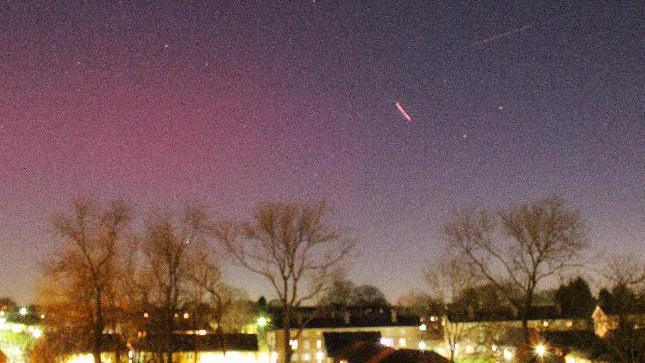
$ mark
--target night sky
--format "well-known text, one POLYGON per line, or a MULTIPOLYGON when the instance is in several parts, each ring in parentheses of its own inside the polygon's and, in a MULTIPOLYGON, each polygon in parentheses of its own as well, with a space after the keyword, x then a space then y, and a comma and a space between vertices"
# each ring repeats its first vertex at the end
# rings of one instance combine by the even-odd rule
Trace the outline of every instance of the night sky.
MULTIPOLYGON (((410 288, 425 288, 420 270, 425 261, 442 250, 439 229, 451 212, 466 205, 501 206, 557 194, 584 214, 595 249, 588 256, 607 250, 645 255, 645 132, 643 72, 645 35, 642 2, 556 2, 446 1, 340 1, 240 2, 219 1, 161 5, 154 1, 72 2, 0 0, 0 293, 28 303, 34 296, 39 264, 53 249, 50 215, 69 206, 75 195, 92 194, 100 198, 126 197, 143 213, 153 205, 175 206, 196 201, 208 204, 218 216, 245 216, 257 201, 327 199, 334 207, 337 219, 363 241, 351 262, 350 279, 379 286, 392 301, 410 288), (394 105, 398 100, 414 120, 410 126, 394 105)), ((227 267, 228 281, 245 288, 253 298, 270 290, 252 275, 227 267)))

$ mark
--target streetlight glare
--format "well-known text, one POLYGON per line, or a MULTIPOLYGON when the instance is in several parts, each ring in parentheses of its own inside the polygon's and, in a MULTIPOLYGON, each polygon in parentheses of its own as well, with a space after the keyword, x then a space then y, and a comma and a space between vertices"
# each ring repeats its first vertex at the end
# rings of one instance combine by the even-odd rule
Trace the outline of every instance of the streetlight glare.
POLYGON ((543 357, 544 356, 546 352, 546 348, 545 345, 540 343, 535 348, 535 352, 539 357, 543 357))
POLYGON ((268 323, 268 319, 265 317, 261 316, 257 319, 257 323, 258 327, 262 328, 266 326, 268 323))

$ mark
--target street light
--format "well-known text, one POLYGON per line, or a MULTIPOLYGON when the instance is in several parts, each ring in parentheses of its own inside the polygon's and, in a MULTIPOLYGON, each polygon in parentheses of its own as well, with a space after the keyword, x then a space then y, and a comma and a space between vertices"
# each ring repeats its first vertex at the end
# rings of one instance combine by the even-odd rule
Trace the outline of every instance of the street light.
POLYGON ((541 344, 536 345, 534 351, 535 349, 535 353, 541 358, 543 358, 546 353, 546 348, 544 344, 540 343, 541 344))
POLYGON ((266 317, 262 316, 259 316, 257 320, 257 324, 259 328, 263 328, 267 325, 269 321, 266 317))

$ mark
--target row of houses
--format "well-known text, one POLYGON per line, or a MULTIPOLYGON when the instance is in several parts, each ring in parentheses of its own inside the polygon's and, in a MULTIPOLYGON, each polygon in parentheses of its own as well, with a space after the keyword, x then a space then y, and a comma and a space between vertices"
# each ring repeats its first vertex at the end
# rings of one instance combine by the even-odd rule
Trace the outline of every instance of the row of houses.
MULTIPOLYGON (((461 320, 438 316, 419 317, 395 307, 382 306, 336 309, 322 312, 312 308, 301 309, 294 318, 293 326, 305 326, 302 330, 293 329, 288 340, 293 352, 292 363, 328 363, 369 361, 358 357, 370 356, 371 361, 443 362, 450 356, 451 348, 459 359, 482 359, 493 362, 515 361, 522 338, 521 323, 513 312, 479 312, 461 320), (458 330, 460 334, 451 347, 448 335, 458 330), (401 360, 407 356, 411 360, 401 360)), ((176 330, 172 338, 174 361, 180 363, 277 363, 284 359, 282 346, 287 338, 276 326, 264 325, 270 321, 282 321, 281 309, 275 308, 267 311, 263 323, 255 327, 255 333, 218 334, 205 328, 176 330)), ((539 353, 566 363, 602 361, 602 339, 617 326, 616 317, 597 307, 592 316, 585 318, 564 317, 555 307, 539 307, 530 312, 528 324, 536 347, 544 350, 539 353)), ((116 362, 118 355, 121 362, 141 363, 152 361, 159 346, 159 337, 142 334, 140 338, 130 344, 118 343, 111 339, 106 339, 104 362, 116 362)), ((60 363, 93 363, 89 349, 82 351, 76 347, 59 358, 60 363)), ((636 329, 640 329, 639 323, 645 315, 635 315, 636 329)))

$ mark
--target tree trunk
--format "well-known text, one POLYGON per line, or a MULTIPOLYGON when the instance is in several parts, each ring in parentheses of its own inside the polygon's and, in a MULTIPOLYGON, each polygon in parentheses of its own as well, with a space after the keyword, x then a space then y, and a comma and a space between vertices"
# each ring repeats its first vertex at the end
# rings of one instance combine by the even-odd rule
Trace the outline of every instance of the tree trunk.
POLYGON ((529 315, 532 307, 533 291, 534 290, 530 289, 527 294, 526 299, 524 302, 521 315, 523 335, 523 343, 525 347, 525 351, 526 357, 521 357, 522 360, 528 362, 535 362, 535 357, 533 356, 531 339, 529 326, 528 325, 529 315))
POLYGON ((292 351, 290 343, 290 334, 291 312, 291 307, 284 303, 283 326, 284 340, 283 344, 284 352, 284 363, 291 363, 292 351))
POLYGON ((173 334, 174 316, 173 309, 167 309, 166 314, 166 325, 162 328, 164 332, 164 347, 165 363, 172 363, 172 357, 174 349, 172 336, 173 334))
POLYGON ((104 321, 102 308, 101 293, 98 289, 95 294, 96 314, 96 320, 94 324, 94 344, 93 348, 94 362, 97 363, 101 363, 101 357, 104 325, 104 321))
POLYGON ((93 355, 94 359, 94 363, 101 363, 101 350, 103 337, 102 334, 103 329, 97 325, 94 330, 93 355))
POLYGON ((117 339, 117 345, 115 348, 115 362, 117 363, 121 363, 121 358, 120 343, 120 339, 117 339))

